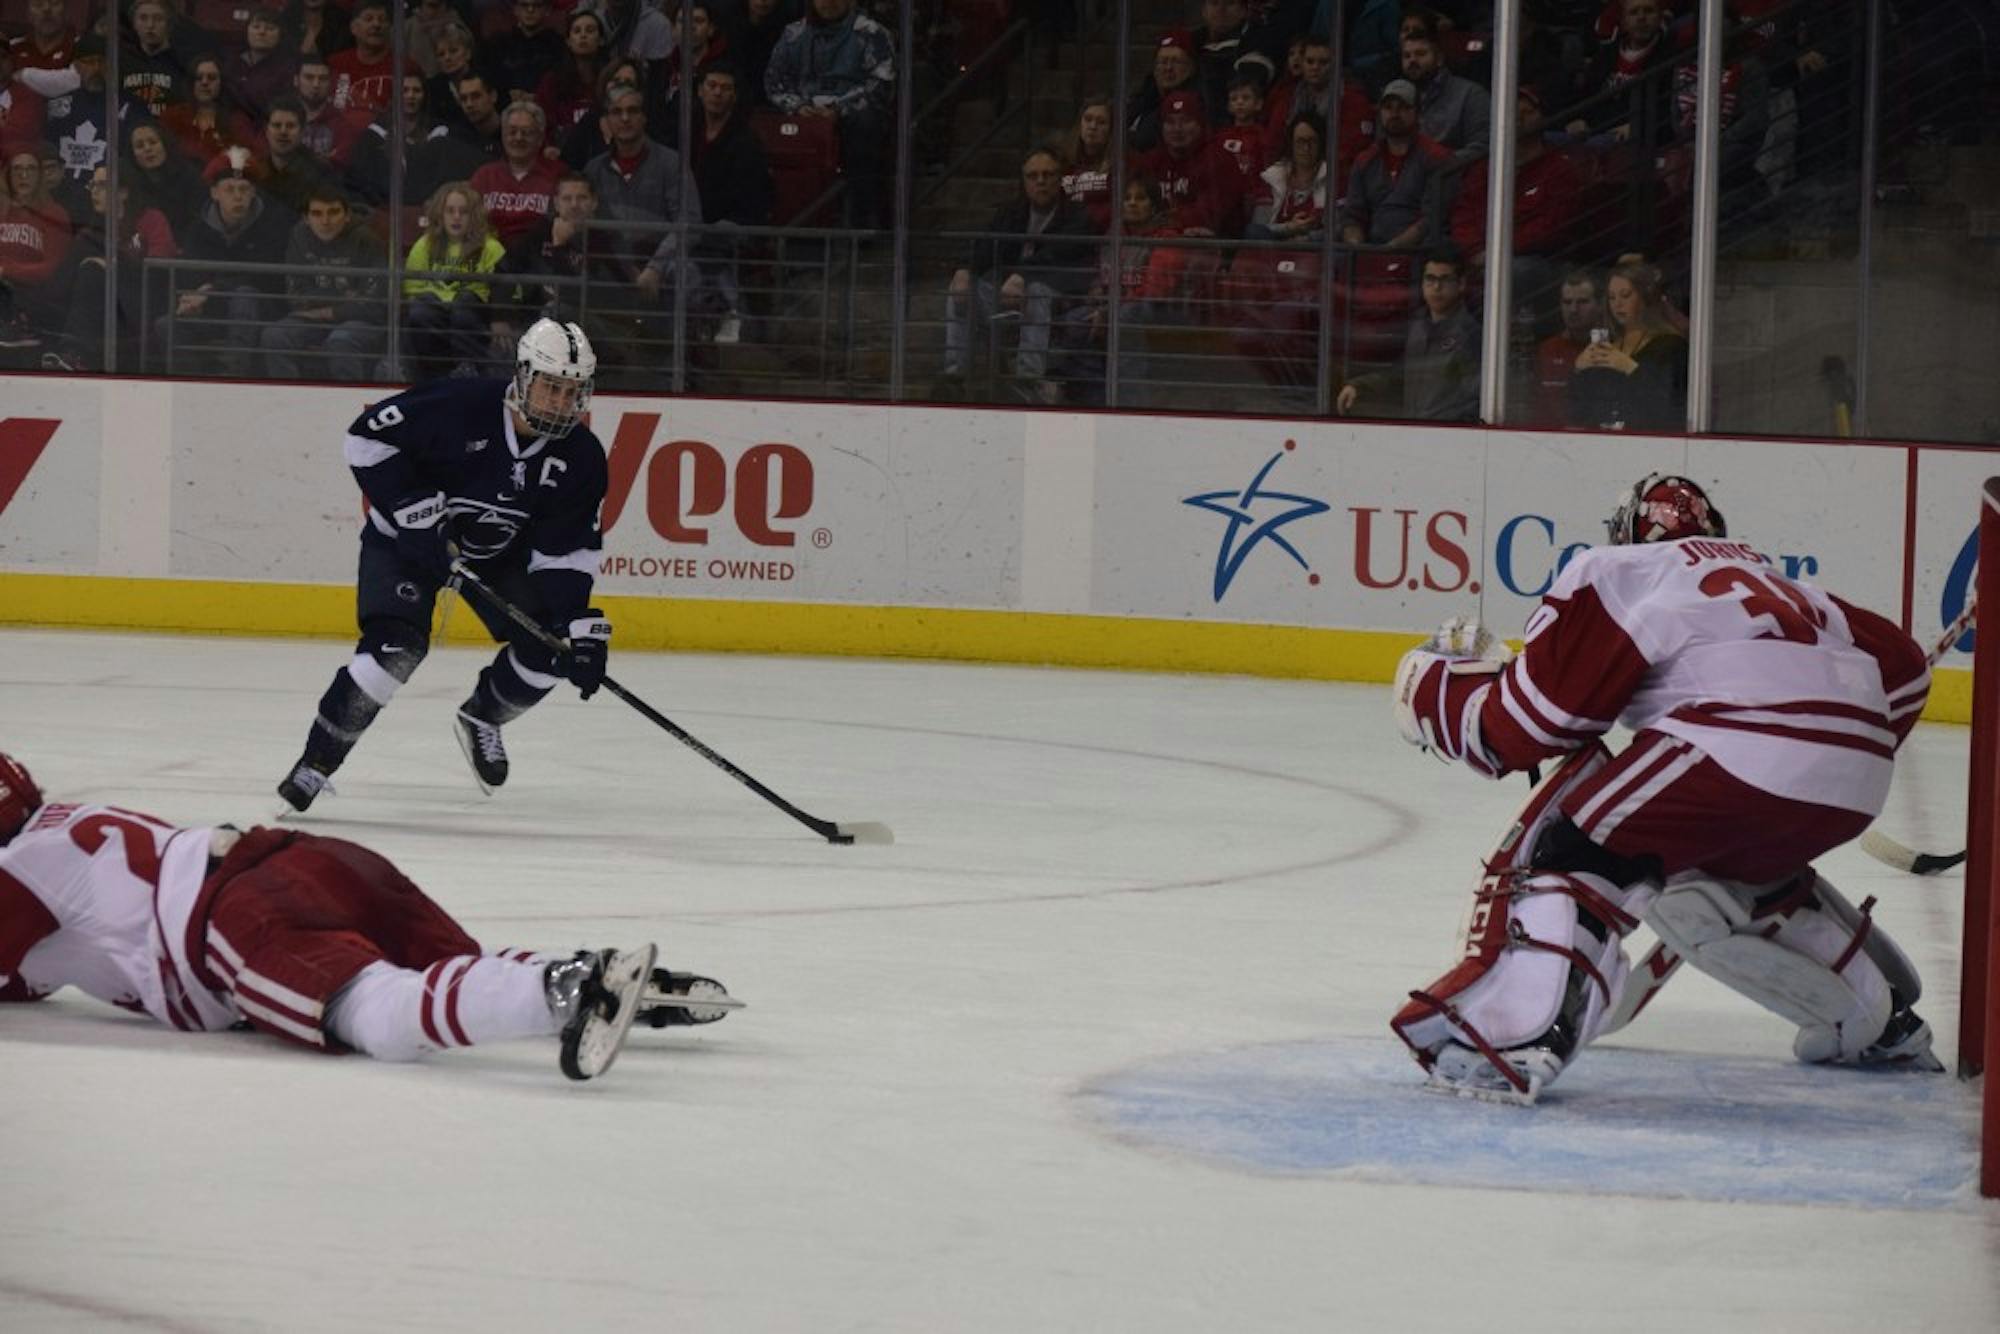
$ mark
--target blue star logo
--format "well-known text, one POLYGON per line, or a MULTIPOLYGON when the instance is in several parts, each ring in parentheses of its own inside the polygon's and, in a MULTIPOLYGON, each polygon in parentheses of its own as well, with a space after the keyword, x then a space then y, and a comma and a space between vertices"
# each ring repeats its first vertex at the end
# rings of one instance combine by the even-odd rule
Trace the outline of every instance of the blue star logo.
POLYGON ((1264 482, 1285 451, 1274 454, 1242 491, 1217 491, 1184 498, 1184 504, 1224 516, 1229 522, 1217 554, 1212 597, 1219 604, 1246 558, 1266 539, 1288 554, 1309 575, 1311 566, 1280 530, 1290 523, 1329 511, 1331 505, 1313 497, 1263 489, 1264 482))

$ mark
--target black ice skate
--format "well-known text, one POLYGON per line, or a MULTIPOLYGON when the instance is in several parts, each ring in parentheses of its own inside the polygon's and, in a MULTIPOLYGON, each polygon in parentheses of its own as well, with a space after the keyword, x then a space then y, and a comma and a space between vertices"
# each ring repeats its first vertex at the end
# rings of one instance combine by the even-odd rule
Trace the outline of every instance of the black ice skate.
POLYGON ((301 758, 286 777, 277 786, 276 791, 294 811, 304 812, 321 792, 334 792, 328 772, 301 758))
POLYGON ((1940 1074, 1945 1068, 1932 1049, 1933 1035, 1929 1025, 1910 1007, 1904 1006, 1893 1013, 1882 1034, 1875 1043, 1858 1054, 1854 1063, 1864 1066, 1888 1066, 1940 1074))
POLYGON ((573 959, 548 965, 543 979, 550 1011, 561 1024, 560 1068, 567 1077, 580 1081, 599 1076, 612 1066, 636 1018, 656 954, 656 947, 649 944, 633 950, 580 951, 573 959))
POLYGON ((509 768, 500 725, 479 718, 462 708, 456 714, 454 731, 460 747, 482 791, 489 794, 506 781, 509 768))
POLYGON ((720 1020, 732 1009, 742 1008, 743 1003, 731 998, 723 985, 711 978, 656 967, 652 969, 648 984, 640 999, 638 1020, 654 1028, 706 1024, 720 1020))

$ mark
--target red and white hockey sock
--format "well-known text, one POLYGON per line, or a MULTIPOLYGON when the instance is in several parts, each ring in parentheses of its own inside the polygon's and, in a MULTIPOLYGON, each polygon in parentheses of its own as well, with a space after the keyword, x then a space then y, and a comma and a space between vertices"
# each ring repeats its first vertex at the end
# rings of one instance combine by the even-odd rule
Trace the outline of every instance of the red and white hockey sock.
POLYGON ((548 1007, 544 986, 545 962, 537 957, 461 956, 442 960, 423 970, 402 969, 381 961, 363 970, 327 1007, 325 1028, 346 1045, 380 1060, 411 1060, 432 1052, 502 1040, 554 1035, 559 1029, 548 1007))

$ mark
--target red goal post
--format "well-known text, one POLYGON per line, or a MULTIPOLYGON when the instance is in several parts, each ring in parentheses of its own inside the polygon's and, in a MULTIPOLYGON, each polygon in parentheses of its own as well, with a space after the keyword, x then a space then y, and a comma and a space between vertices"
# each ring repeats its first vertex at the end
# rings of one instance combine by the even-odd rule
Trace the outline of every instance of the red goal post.
MULTIPOLYGON (((1992 633, 1975 633, 1965 884, 1965 902, 1958 1065, 1960 1078, 1971 1078, 1988 1069, 2000 1069, 2000 986, 1993 985, 1992 971, 2000 956, 2000 913, 1996 913, 1996 830, 2000 830, 2000 671, 2000 621, 1992 633)), ((1979 561, 1975 596, 1982 609, 2000 609, 2000 558, 1985 558, 2000 551, 2000 477, 1984 482, 1979 525, 1979 561)), ((1988 1087, 1983 1098, 1981 1141, 1981 1194, 2000 1198, 2000 1093, 1988 1087)))

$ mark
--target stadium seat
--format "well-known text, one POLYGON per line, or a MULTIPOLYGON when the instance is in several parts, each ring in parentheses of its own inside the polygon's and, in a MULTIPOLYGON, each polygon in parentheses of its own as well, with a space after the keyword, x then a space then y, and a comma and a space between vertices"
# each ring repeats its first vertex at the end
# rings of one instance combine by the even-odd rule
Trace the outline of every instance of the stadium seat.
POLYGON ((1319 352, 1321 257, 1319 252, 1263 249, 1242 250, 1218 284, 1219 304, 1239 352, 1272 385, 1295 386, 1312 383, 1319 352))
POLYGON ((833 210, 824 206, 809 218, 804 214, 838 179, 839 151, 838 127, 830 117, 786 116, 768 107, 753 111, 751 123, 767 158, 776 190, 772 222, 776 225, 823 225, 830 220, 833 210))

